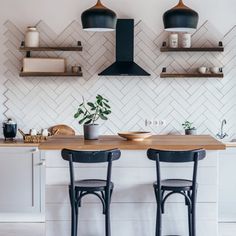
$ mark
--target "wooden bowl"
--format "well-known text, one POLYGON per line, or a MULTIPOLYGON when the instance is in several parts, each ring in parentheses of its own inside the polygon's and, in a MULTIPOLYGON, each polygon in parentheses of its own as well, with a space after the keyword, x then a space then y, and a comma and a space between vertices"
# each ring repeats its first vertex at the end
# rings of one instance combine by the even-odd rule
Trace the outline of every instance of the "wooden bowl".
POLYGON ((118 135, 130 141, 142 141, 147 138, 152 136, 153 135, 149 132, 142 131, 138 131, 136 132, 122 132, 118 133, 118 135))

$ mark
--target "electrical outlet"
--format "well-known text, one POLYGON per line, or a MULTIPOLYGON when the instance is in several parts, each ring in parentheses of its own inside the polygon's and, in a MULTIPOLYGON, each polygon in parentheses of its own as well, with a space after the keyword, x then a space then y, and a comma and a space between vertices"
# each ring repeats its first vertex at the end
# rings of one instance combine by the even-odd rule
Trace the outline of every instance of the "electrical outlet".
POLYGON ((145 126, 152 126, 153 125, 153 121, 151 120, 145 119, 145 126))
POLYGON ((166 126, 166 121, 164 120, 152 119, 154 120, 145 119, 145 126, 151 126, 156 127, 160 126, 161 127, 166 126))

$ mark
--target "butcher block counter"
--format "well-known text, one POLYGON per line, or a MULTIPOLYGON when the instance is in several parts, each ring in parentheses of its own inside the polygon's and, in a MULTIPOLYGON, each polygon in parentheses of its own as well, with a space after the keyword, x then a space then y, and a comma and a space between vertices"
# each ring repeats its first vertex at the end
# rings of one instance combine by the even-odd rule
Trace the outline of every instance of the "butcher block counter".
POLYGON ((88 150, 100 150, 117 148, 123 150, 144 150, 149 148, 153 148, 165 150, 185 150, 198 149, 202 148, 208 150, 223 150, 226 146, 222 143, 212 137, 213 136, 207 135, 186 136, 184 135, 155 135, 142 141, 128 141, 116 135, 108 135, 106 136, 100 136, 99 140, 95 140, 87 141, 89 140, 84 140, 83 136, 70 136, 52 137, 47 140, 39 145, 39 149, 44 150, 59 150, 65 148, 69 149, 88 150))

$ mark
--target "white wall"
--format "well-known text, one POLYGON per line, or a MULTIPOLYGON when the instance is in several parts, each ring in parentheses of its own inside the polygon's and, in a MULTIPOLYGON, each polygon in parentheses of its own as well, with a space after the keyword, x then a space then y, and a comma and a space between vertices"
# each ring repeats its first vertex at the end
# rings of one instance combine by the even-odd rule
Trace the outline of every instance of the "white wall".
MULTIPOLYGON (((95 1, 89 0, 73 0, 69 1, 65 0, 48 0, 27 0, 15 1, 17 0, 5 1, 2 0, 1 4, 0 13, 0 70, 1 74, 0 81, 0 120, 3 120, 2 114, 6 108, 2 107, 5 98, 1 95, 6 91, 2 84, 6 78, 2 75, 6 70, 5 66, 3 65, 6 60, 6 55, 4 55, 6 50, 4 43, 6 39, 3 34, 7 30, 3 27, 3 23, 7 20, 12 22, 19 28, 24 31, 26 26, 36 24, 39 20, 43 20, 47 25, 57 33, 59 33, 69 24, 74 20, 80 21, 81 12, 85 9, 93 5, 95 1)), ((157 35, 163 30, 162 21, 162 15, 165 10, 176 4, 176 1, 172 0, 167 1, 167 0, 158 1, 154 0, 145 1, 137 0, 116 0, 110 1, 104 0, 104 4, 116 11, 119 17, 124 17, 135 18, 135 21, 142 20, 146 26, 150 29, 157 35)), ((186 0, 186 4, 199 12, 200 18, 199 27, 204 21, 208 20, 212 26, 216 28, 219 35, 224 34, 230 30, 236 23, 236 19, 235 15, 236 9, 235 0, 230 0, 222 1, 210 0, 206 1, 202 0, 196 1, 192 0, 190 1, 186 0)), ((215 123, 214 125, 214 129, 211 129, 214 134, 217 129, 215 123)), ((218 121, 222 117, 216 117, 216 124, 218 121)), ((208 130, 204 126, 201 130, 208 130)))

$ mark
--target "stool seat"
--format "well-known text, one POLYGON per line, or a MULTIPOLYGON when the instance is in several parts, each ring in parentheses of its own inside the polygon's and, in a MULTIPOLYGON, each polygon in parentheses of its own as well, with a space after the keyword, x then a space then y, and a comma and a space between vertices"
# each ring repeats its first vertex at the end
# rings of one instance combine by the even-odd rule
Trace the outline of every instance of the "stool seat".
MULTIPOLYGON (((83 180, 75 181, 75 189, 79 191, 104 191, 107 185, 107 181, 106 180, 96 179, 85 179, 83 180)), ((114 186, 113 182, 110 182, 111 190, 114 186)))
MULTIPOLYGON (((162 190, 171 191, 187 191, 192 189, 193 183, 191 180, 183 179, 164 179, 166 180, 161 180, 161 188, 162 190)), ((157 188, 157 182, 154 182, 154 188, 157 188)))

